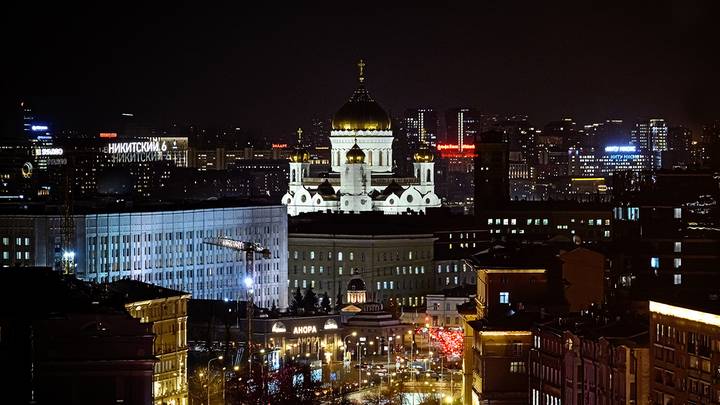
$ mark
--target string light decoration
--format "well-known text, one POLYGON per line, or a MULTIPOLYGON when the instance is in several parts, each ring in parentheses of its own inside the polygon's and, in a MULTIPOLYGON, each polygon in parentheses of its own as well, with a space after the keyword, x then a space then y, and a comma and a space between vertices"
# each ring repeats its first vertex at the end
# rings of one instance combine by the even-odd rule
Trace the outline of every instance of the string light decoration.
POLYGON ((416 328, 415 334, 420 334, 429 335, 432 346, 446 357, 462 357, 464 336, 463 330, 460 328, 428 327, 416 328))

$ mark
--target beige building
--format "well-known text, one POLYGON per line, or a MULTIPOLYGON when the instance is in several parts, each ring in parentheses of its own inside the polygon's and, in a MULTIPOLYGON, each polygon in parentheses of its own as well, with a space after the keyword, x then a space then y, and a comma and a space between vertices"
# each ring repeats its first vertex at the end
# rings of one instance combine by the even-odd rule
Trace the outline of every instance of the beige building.
POLYGON ((155 365, 153 380, 153 401, 155 405, 188 405, 187 362, 188 347, 187 342, 187 303, 191 296, 186 293, 131 280, 126 279, 112 283, 110 288, 124 298, 124 304, 126 309, 132 317, 139 319, 144 323, 152 323, 152 328, 155 338, 153 349, 153 354, 158 360, 155 365))
POLYGON ((720 402, 720 302, 715 292, 711 297, 699 295, 672 300, 653 300, 649 302, 650 318, 650 401, 654 404, 707 404, 720 402))
POLYGON ((425 304, 425 295, 435 291, 433 268, 433 250, 435 238, 432 233, 406 233, 394 234, 386 232, 385 227, 375 224, 369 224, 375 229, 371 230, 366 226, 344 228, 337 233, 333 233, 333 226, 329 224, 325 227, 305 226, 303 233, 291 232, 288 239, 289 252, 288 271, 290 297, 298 287, 302 290, 312 288, 319 296, 326 292, 335 306, 339 293, 345 299, 345 288, 353 277, 360 276, 367 285, 367 301, 386 302, 394 300, 405 306, 416 306, 425 304))

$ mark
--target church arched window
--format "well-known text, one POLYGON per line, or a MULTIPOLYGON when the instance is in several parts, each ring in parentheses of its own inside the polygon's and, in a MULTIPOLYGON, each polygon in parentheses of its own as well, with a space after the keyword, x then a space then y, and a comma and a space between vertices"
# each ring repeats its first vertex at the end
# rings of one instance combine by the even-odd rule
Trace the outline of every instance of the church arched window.
POLYGON ((382 166, 383 164, 383 154, 381 150, 379 153, 379 165, 382 166))
POLYGON ((373 164, 372 156, 372 151, 368 151, 368 163, 371 167, 373 164))
POLYGON ((426 180, 427 182, 431 182, 431 170, 429 169, 427 169, 426 180))
POLYGON ((291 172, 291 182, 295 182, 296 180, 296 171, 294 168, 291 172))

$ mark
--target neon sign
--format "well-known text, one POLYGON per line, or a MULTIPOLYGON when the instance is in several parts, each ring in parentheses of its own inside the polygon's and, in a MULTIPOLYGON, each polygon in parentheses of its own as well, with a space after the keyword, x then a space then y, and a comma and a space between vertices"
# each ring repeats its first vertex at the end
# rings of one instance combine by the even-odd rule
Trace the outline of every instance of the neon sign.
POLYGON ((605 152, 636 152, 636 147, 631 145, 632 146, 606 146, 605 148, 605 152))
POLYGON ((31 128, 32 131, 46 131, 48 130, 48 126, 46 125, 32 125, 31 128))
POLYGON ((303 326, 295 326, 293 329, 293 334, 304 334, 317 333, 317 327, 314 325, 307 325, 303 326))
POLYGON ((273 149, 283 149, 288 147, 288 144, 285 143, 281 144, 277 144, 273 143, 272 146, 273 149))

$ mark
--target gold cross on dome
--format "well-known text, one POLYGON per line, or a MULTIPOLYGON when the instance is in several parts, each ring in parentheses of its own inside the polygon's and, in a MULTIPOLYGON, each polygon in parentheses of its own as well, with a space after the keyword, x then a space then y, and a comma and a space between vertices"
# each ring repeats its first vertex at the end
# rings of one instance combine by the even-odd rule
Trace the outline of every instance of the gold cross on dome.
POLYGON ((365 63, 361 58, 357 64, 357 65, 359 69, 359 81, 362 82, 364 81, 364 68, 366 65, 365 63))
POLYGON ((300 128, 298 128, 297 131, 298 145, 301 142, 303 130, 300 128))

